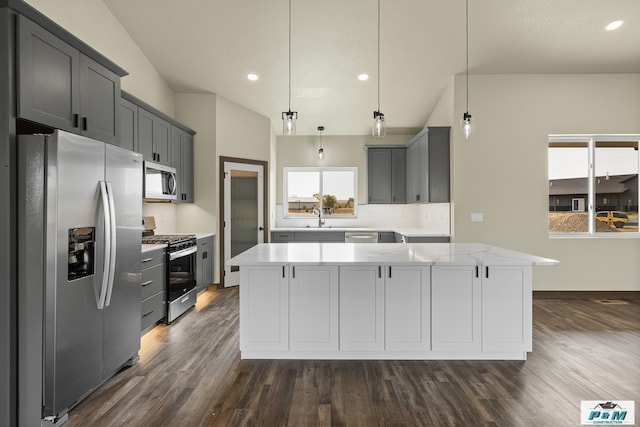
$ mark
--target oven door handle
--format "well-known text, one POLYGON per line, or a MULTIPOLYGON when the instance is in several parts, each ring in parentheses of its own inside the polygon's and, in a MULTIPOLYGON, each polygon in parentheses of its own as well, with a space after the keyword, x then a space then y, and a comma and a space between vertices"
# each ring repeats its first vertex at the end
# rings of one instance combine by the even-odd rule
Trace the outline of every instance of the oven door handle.
POLYGON ((170 253, 169 254, 169 260, 172 261, 178 258, 186 256, 197 252, 197 246, 193 246, 182 250, 170 253))

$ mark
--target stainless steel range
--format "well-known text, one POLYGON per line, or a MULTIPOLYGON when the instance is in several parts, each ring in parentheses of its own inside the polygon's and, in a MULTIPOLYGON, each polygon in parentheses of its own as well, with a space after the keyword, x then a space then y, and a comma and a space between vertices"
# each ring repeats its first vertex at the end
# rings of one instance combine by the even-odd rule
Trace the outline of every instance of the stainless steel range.
POLYGON ((169 324, 189 309, 195 305, 197 297, 196 291, 195 268, 197 247, 195 235, 154 235, 141 238, 143 244, 167 244, 167 297, 166 301, 167 305, 167 310, 166 323, 169 324))

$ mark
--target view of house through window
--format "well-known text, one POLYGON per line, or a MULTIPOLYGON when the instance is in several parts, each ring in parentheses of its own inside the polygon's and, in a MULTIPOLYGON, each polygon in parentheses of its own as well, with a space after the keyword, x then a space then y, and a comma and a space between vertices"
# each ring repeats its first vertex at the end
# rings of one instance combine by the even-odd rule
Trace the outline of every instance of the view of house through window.
POLYGON ((549 233, 554 234, 569 234, 574 233, 591 235, 602 233, 638 233, 638 200, 639 196, 638 181, 640 159, 638 152, 639 136, 584 136, 553 135, 549 137, 548 162, 549 184, 549 233))
POLYGON ((355 216, 357 203, 357 168, 284 168, 283 174, 284 190, 283 194, 287 196, 287 217, 328 217, 332 216, 351 217, 355 216))

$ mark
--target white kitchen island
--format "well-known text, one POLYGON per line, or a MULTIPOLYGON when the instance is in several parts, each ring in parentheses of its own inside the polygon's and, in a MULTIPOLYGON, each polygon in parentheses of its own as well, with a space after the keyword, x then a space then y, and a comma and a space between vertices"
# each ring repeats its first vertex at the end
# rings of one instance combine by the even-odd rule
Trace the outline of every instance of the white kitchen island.
POLYGON ((231 259, 229 264, 240 267, 240 357, 247 359, 499 359, 524 360, 532 348, 532 266, 557 265, 558 261, 482 244, 414 243, 405 244, 385 243, 277 243, 258 245, 231 259))

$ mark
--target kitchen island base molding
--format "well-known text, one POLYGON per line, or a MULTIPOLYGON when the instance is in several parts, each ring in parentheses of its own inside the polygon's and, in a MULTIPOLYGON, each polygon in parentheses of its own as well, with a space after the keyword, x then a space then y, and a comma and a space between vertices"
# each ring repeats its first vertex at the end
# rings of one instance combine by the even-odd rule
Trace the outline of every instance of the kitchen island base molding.
POLYGON ((330 353, 312 352, 273 352, 241 351, 241 359, 252 360, 265 359, 269 360, 273 359, 294 360, 426 360, 434 360, 432 361, 444 360, 527 360, 527 352, 476 352, 466 353, 444 352, 417 353, 399 352, 381 352, 377 353, 369 352, 334 352, 330 353))

